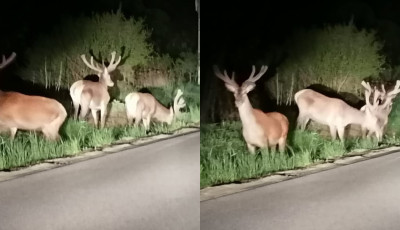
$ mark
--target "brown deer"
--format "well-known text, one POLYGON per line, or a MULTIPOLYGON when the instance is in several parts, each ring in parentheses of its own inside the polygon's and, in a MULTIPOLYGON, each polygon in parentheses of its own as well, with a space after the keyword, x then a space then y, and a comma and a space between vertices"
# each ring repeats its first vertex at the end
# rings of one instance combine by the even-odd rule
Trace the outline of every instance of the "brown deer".
MULTIPOLYGON (((395 87, 390 91, 388 92, 387 93, 383 84, 381 86, 382 91, 377 90, 375 86, 373 91, 370 85, 371 84, 364 82, 363 80, 361 84, 363 85, 365 89, 371 93, 374 91, 374 98, 373 105, 374 109, 373 111, 374 115, 378 118, 383 125, 381 128, 381 132, 384 133, 385 130, 388 122, 390 112, 391 112, 392 108, 392 104, 393 100, 397 95, 400 91, 400 80, 398 80, 397 79, 395 87)), ((366 136, 370 137, 373 133, 374 132, 369 131, 364 128, 362 128, 362 134, 364 137, 366 136)), ((359 110, 364 111, 365 111, 367 105, 365 105, 359 110)), ((365 103, 370 103, 369 101, 365 103)))
POLYGON ((70 90, 70 95, 72 99, 74 107, 74 118, 77 119, 78 115, 79 105, 81 109, 80 114, 80 119, 84 119, 90 108, 94 121, 96 128, 98 125, 98 116, 97 114, 100 109, 101 117, 101 128, 104 128, 107 108, 110 98, 108 91, 108 87, 114 86, 114 82, 111 80, 110 73, 116 69, 121 60, 121 55, 116 62, 115 59, 116 51, 111 52, 111 60, 108 66, 106 67, 103 60, 103 67, 99 67, 98 65, 93 63, 93 56, 91 56, 90 64, 86 59, 85 54, 81 55, 81 58, 86 65, 91 69, 96 71, 99 77, 99 81, 97 82, 92 81, 88 80, 81 80, 77 81, 71 85, 70 90))
POLYGON ((275 151, 278 144, 280 152, 285 150, 289 123, 287 117, 280 113, 276 112, 271 112, 265 113, 258 109, 253 108, 247 95, 250 91, 254 89, 256 85, 255 82, 262 77, 269 67, 265 66, 262 66, 260 72, 254 76, 255 72, 255 65, 252 66, 252 71, 249 78, 240 86, 234 81, 234 72, 231 79, 225 69, 223 74, 221 73, 217 66, 214 66, 214 72, 217 77, 224 81, 226 88, 234 94, 235 104, 238 109, 243 128, 242 133, 250 153, 255 153, 255 147, 266 148, 270 147, 275 151))
POLYGON ((180 114, 180 109, 186 106, 184 99, 181 97, 183 93, 179 88, 174 99, 173 105, 169 109, 165 107, 152 95, 148 93, 133 92, 129 94, 125 97, 125 103, 128 121, 131 126, 135 118, 135 125, 138 125, 141 120, 143 120, 143 124, 146 130, 150 129, 150 124, 151 120, 158 122, 164 122, 170 125, 175 117, 180 114))
MULTIPOLYGON (((39 96, 34 96, 26 95, 16 92, 8 92, 0 91, 0 125, 9 129, 11 133, 11 139, 15 139, 14 138, 18 129, 23 130, 32 130, 30 131, 40 130, 48 140, 56 140, 60 139, 59 133, 59 128, 63 123, 67 116, 67 112, 61 103, 53 99, 39 96)), ((2 69, 11 63, 16 58, 16 53, 13 52, 7 60, 3 54, 2 62, 0 65, 0 69, 2 69)))
MULTIPOLYGON (((340 141, 344 142, 344 135, 345 127, 350 124, 355 124, 360 125, 364 129, 375 133, 379 142, 382 138, 382 129, 383 123, 375 114, 376 104, 368 103, 372 92, 368 90, 365 91, 366 106, 364 111, 359 110, 349 105, 341 99, 329 97, 310 89, 304 89, 297 92, 294 97, 299 110, 299 114, 297 120, 297 127, 304 130, 310 119, 321 124, 328 125, 332 139, 335 140, 338 133, 340 141)), ((374 101, 376 101, 375 97, 374 101)))

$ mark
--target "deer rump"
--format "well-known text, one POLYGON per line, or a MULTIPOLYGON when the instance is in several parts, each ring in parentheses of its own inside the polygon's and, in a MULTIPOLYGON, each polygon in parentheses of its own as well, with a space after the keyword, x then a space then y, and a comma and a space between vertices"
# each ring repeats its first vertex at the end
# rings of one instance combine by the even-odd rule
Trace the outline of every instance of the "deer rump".
POLYGON ((55 126, 59 127, 63 122, 67 115, 65 108, 58 102, 52 99, 39 96, 34 96, 26 95, 16 92, 4 92, 0 91, 0 124, 9 128, 16 128, 24 130, 43 130, 55 126))
POLYGON ((132 115, 136 122, 140 122, 142 118, 150 117, 154 120, 158 122, 165 122, 165 119, 161 119, 158 115, 161 111, 163 113, 170 114, 171 110, 166 108, 162 105, 149 93, 144 93, 136 92, 130 94, 126 99, 126 103, 130 106, 127 106, 127 112, 132 115))

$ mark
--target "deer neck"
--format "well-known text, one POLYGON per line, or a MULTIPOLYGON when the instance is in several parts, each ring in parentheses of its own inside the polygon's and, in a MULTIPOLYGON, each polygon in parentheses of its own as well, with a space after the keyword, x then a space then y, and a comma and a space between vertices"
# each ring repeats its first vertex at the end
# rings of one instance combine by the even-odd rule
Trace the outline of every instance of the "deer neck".
POLYGON ((367 116, 365 111, 361 111, 351 107, 352 108, 349 108, 347 112, 342 115, 344 115, 344 119, 346 123, 346 125, 349 124, 353 124, 364 125, 366 122, 367 116))
POLYGON ((108 86, 106 82, 103 77, 99 77, 99 82, 103 88, 108 89, 108 86))
POLYGON ((256 121, 253 111, 253 108, 251 104, 247 95, 245 95, 241 104, 237 105, 239 113, 239 114, 243 127, 251 127, 256 121))
POLYGON ((156 111, 154 115, 154 118, 159 121, 161 122, 165 122, 169 124, 171 124, 173 120, 174 114, 174 112, 172 106, 169 109, 158 103, 157 103, 156 107, 156 111))

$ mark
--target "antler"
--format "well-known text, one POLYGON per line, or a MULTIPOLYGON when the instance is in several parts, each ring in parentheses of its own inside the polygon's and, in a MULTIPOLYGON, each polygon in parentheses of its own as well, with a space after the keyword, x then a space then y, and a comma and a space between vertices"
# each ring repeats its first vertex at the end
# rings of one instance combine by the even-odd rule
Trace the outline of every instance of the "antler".
MULTIPOLYGON (((112 57, 111 58, 109 65, 107 67, 108 72, 110 72, 114 71, 120 62, 121 60, 121 56, 119 56, 118 60, 115 62, 114 63, 116 52, 117 51, 113 51, 111 54, 112 57)), ((104 61, 103 64, 104 66, 104 61)))
POLYGON ((374 110, 379 104, 378 99, 380 95, 379 91, 375 89, 377 88, 375 86, 374 89, 374 95, 373 104, 371 104, 369 99, 371 95, 373 90, 372 89, 369 83, 369 82, 362 81, 361 83, 364 88, 366 89, 365 94, 365 100, 366 104, 368 107, 372 107, 374 110))
POLYGON ((0 69, 2 69, 12 62, 15 58, 16 57, 16 53, 14 52, 10 55, 11 56, 6 59, 5 55, 2 55, 2 63, 0 65, 0 69))
POLYGON ((263 74, 267 71, 268 67, 268 66, 263 65, 261 68, 260 72, 255 76, 254 77, 255 71, 255 67, 256 66, 252 65, 252 71, 249 78, 245 81, 248 82, 250 82, 254 83, 263 76, 263 74))
MULTIPOLYGON (((394 89, 386 94, 385 94, 381 97, 385 99, 385 101, 382 106, 384 109, 389 105, 391 104, 393 99, 397 96, 398 93, 400 93, 400 80, 397 80, 394 89)), ((382 85, 383 90, 384 90, 384 86, 382 85)))
POLYGON ((177 93, 174 99, 174 112, 176 115, 180 113, 180 109, 185 107, 186 106, 185 101, 182 96, 183 94, 182 90, 180 89, 178 89, 177 93))
POLYGON ((91 56, 90 63, 89 65, 89 63, 86 59, 85 54, 83 54, 82 53, 81 58, 86 65, 87 66, 91 69, 96 71, 100 73, 103 72, 103 69, 101 68, 97 65, 93 63, 93 56, 91 56))
POLYGON ((213 67, 215 75, 219 78, 225 82, 225 84, 229 85, 235 88, 236 89, 240 88, 234 79, 234 77, 235 73, 233 71, 232 78, 229 77, 226 70, 224 70, 224 74, 221 73, 219 69, 215 64, 213 67))

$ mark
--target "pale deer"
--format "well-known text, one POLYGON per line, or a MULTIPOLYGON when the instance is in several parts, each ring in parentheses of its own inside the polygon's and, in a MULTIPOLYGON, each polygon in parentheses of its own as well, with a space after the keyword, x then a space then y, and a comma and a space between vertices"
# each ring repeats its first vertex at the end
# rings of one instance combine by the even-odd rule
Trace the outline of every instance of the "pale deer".
POLYGON ((87 67, 91 69, 96 71, 99 77, 99 81, 97 82, 92 81, 88 80, 81 80, 77 81, 71 85, 70 90, 70 95, 72 99, 74 107, 74 118, 77 119, 78 115, 79 105, 81 109, 80 114, 80 118, 84 119, 90 108, 94 121, 96 128, 98 125, 98 116, 97 114, 100 109, 101 123, 101 128, 104 128, 105 124, 105 120, 107 113, 107 108, 110 98, 108 91, 108 87, 114 86, 114 82, 111 80, 110 73, 116 69, 121 60, 121 55, 116 62, 115 59, 116 51, 111 52, 111 60, 108 66, 105 66, 103 60, 103 66, 101 67, 93 63, 93 56, 91 56, 90 64, 86 59, 84 54, 81 55, 81 58, 87 67))
POLYGON ((224 74, 221 73, 217 66, 214 66, 214 72, 217 77, 224 81, 226 88, 234 94, 235 104, 238 109, 241 122, 242 122, 242 133, 250 153, 255 153, 255 147, 264 148, 272 147, 270 148, 276 151, 276 145, 278 145, 280 151, 284 151, 286 146, 286 142, 289 126, 289 122, 286 116, 277 112, 271 112, 265 113, 258 109, 253 108, 250 102, 247 94, 256 87, 255 82, 262 77, 269 67, 265 66, 262 66, 260 72, 255 76, 255 65, 252 66, 252 71, 249 78, 240 86, 239 86, 234 79, 234 73, 232 74, 232 78, 229 77, 226 70, 224 70, 224 74))
POLYGON ((175 117, 180 114, 180 109, 185 107, 186 103, 182 97, 183 93, 179 88, 174 99, 173 105, 169 109, 165 107, 152 95, 148 93, 134 92, 128 94, 125 98, 125 103, 127 116, 129 125, 132 125, 134 119, 135 121, 135 125, 138 125, 141 120, 143 120, 143 124, 146 130, 150 129, 150 124, 151 120, 158 122, 164 122, 170 125, 175 117))
MULTIPOLYGON (((374 109, 373 112, 378 119, 380 120, 383 125, 381 128, 381 132, 384 133, 385 130, 388 122, 390 112, 391 112, 392 108, 392 104, 393 100, 397 95, 400 91, 400 80, 398 80, 397 79, 395 87, 390 91, 388 92, 387 93, 383 84, 381 85, 382 91, 377 90, 376 86, 375 88, 374 86, 374 96, 373 105, 374 109)), ((366 90, 371 92, 373 91, 369 83, 362 81, 362 84, 366 90)), ((362 133, 365 138, 366 134, 369 138, 373 133, 374 132, 369 132, 364 128, 363 127, 362 132, 362 133)), ((359 110, 364 111, 365 111, 366 105, 365 105, 359 110)))
MULTIPOLYGON (((48 140, 56 140, 60 139, 59 133, 59 128, 63 123, 67 116, 67 112, 61 103, 53 99, 39 96, 34 96, 26 95, 16 92, 8 92, 0 91, 0 125, 10 129, 11 139, 15 137, 17 130, 41 131, 48 140)), ((6 59, 4 55, 0 67, 2 69, 12 62, 16 58, 16 53, 13 52, 11 56, 6 59)))
POLYGON ((349 105, 341 99, 329 97, 310 89, 304 89, 297 92, 294 97, 299 110, 299 114, 297 120, 297 127, 304 130, 310 119, 321 124, 328 125, 330 130, 330 135, 334 141, 336 138, 337 134, 342 142, 344 142, 344 135, 345 127, 350 124, 355 124, 359 125, 364 129, 368 130, 375 133, 379 142, 382 138, 382 123, 374 113, 375 105, 369 103, 369 98, 372 92, 367 90, 365 93, 365 98, 367 103, 364 111, 359 110, 349 105))

